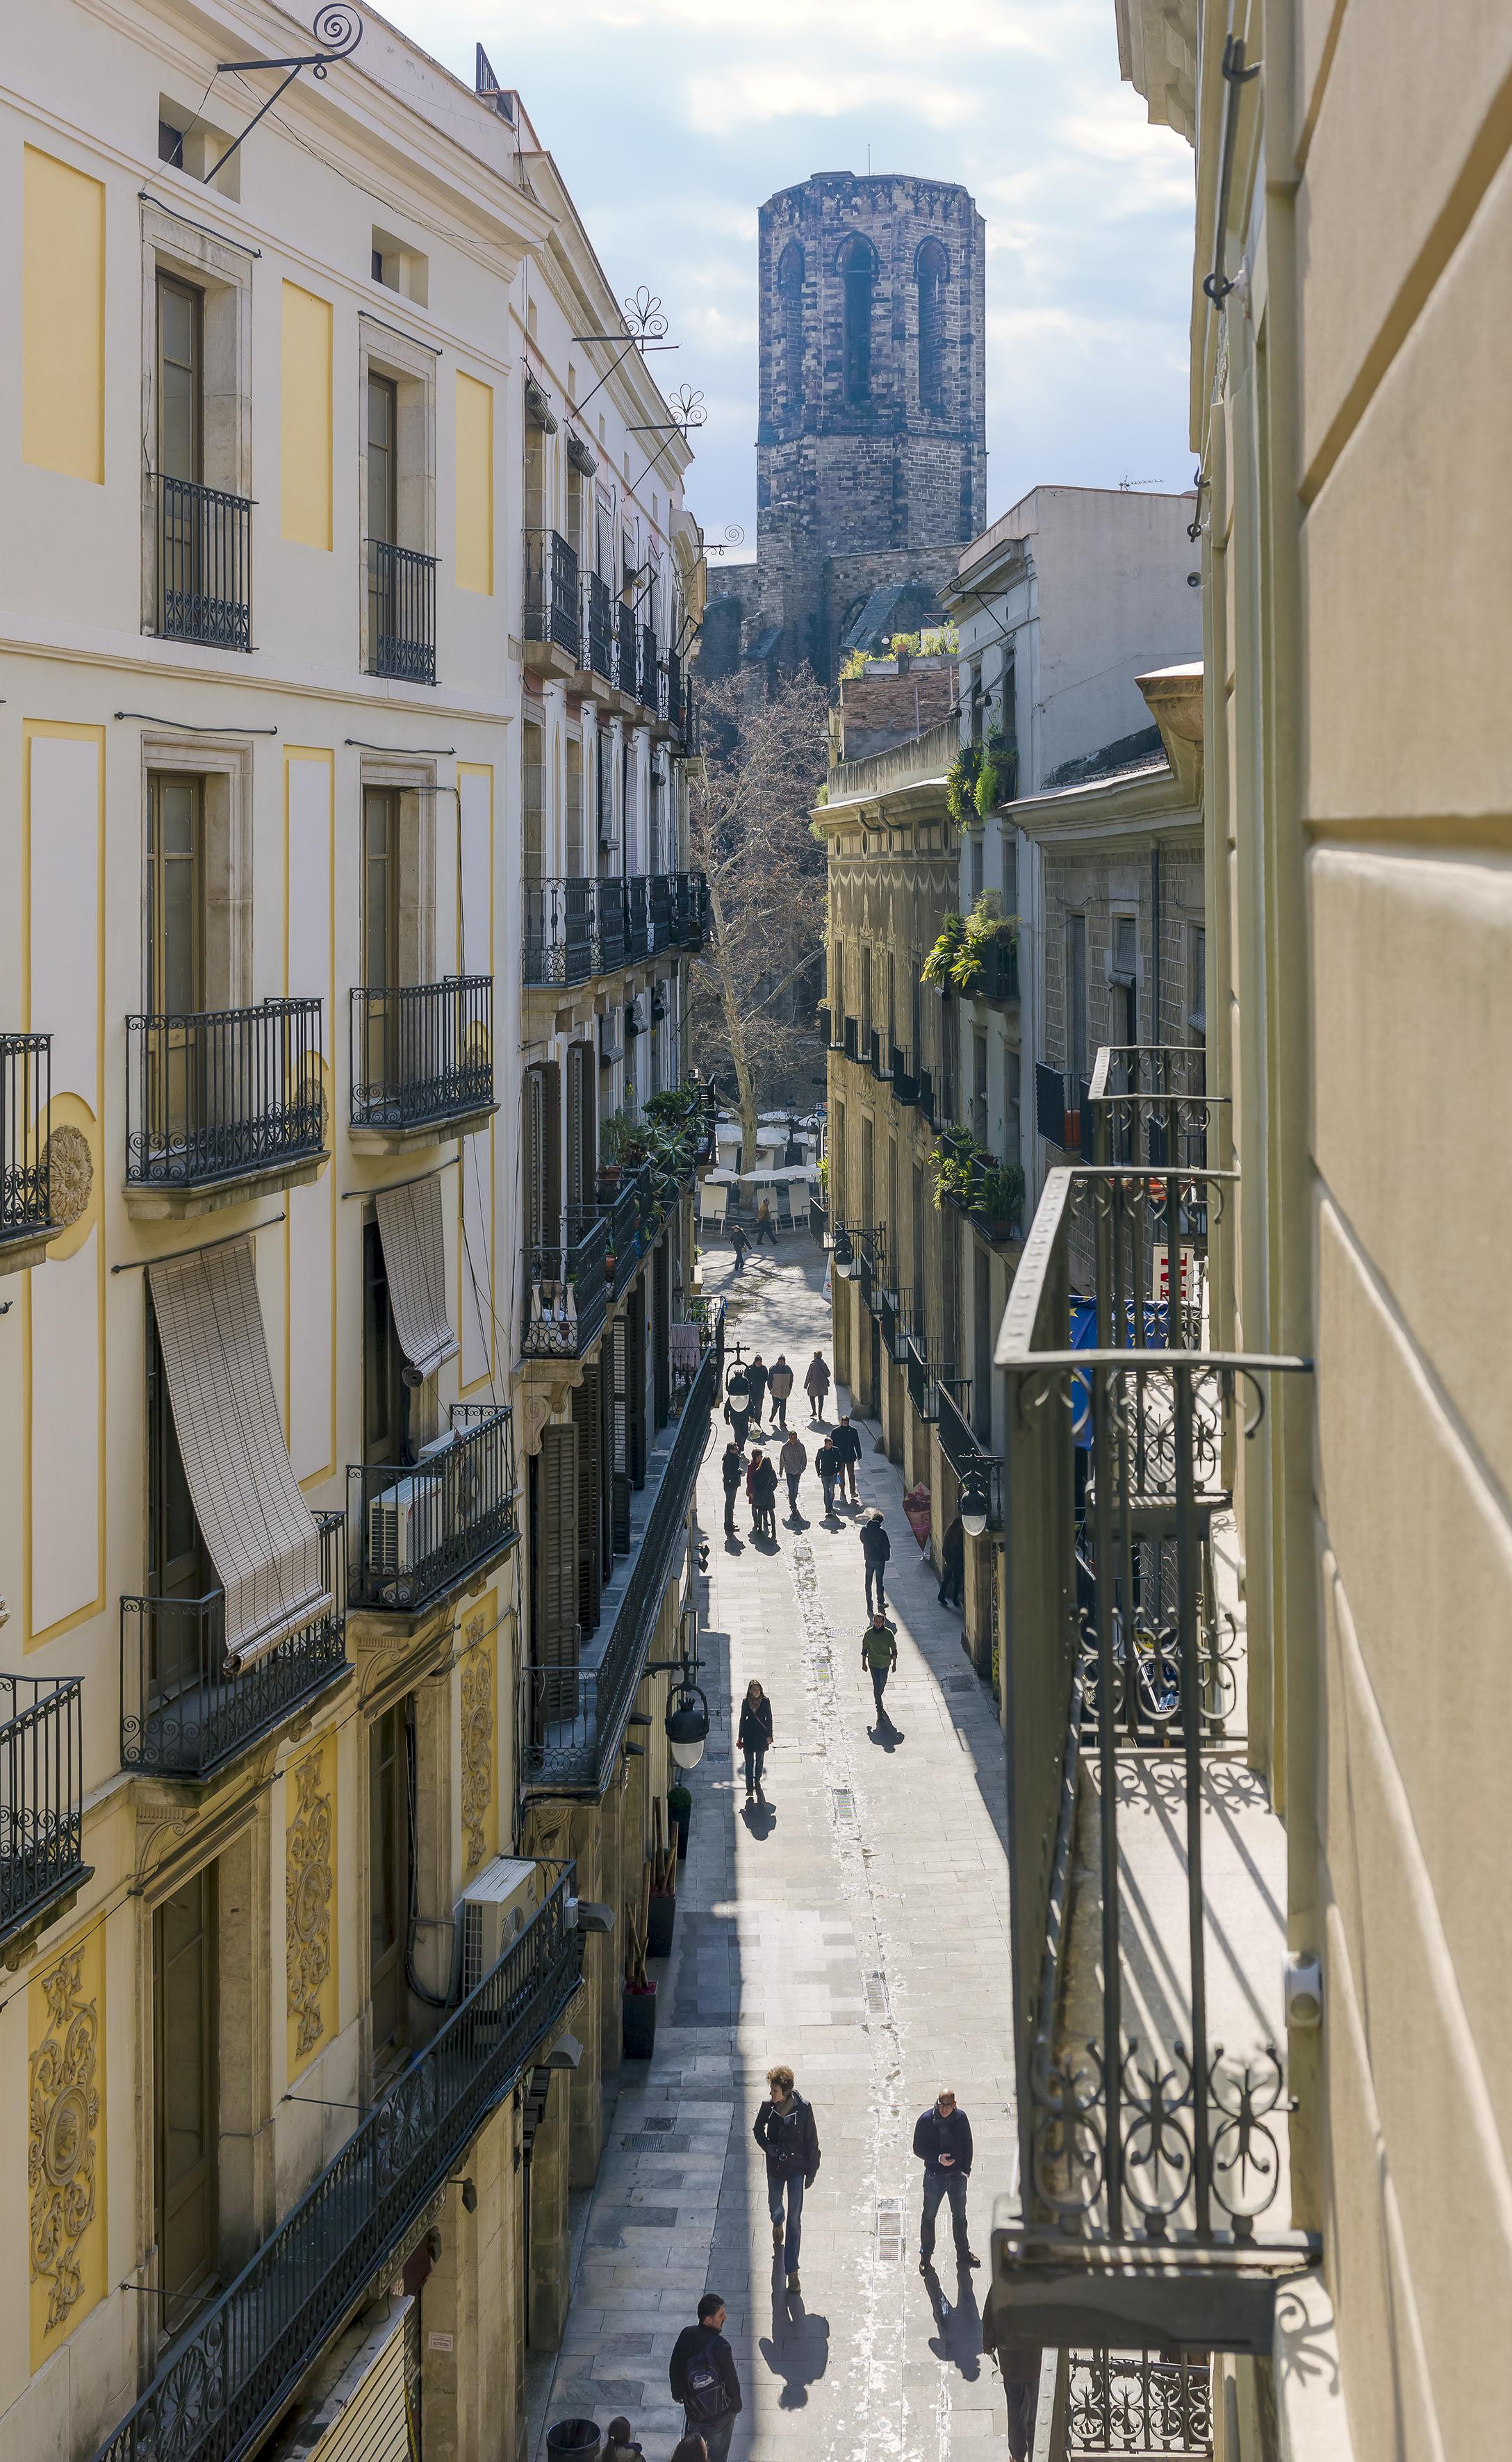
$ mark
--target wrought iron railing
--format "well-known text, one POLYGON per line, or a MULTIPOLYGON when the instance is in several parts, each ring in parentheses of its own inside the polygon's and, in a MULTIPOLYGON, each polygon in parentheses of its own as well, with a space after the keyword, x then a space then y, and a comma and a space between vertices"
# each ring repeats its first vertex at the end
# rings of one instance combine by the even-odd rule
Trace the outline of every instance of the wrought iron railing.
POLYGON ((1066 2449, 1067 2455, 1109 2458, 1127 2454, 1134 2462, 1164 2454, 1210 2458, 1213 2449, 1210 2365, 1204 2361, 1160 2358, 1148 2351, 1092 2349, 1064 2353, 1060 2361, 1067 2379, 1066 2449))
POLYGON ((973 1422, 966 1399, 971 1390, 970 1380, 939 1380, 936 1385, 936 1421, 940 1448, 962 1492, 970 1490, 986 1508, 988 1529, 998 1531, 1003 1525, 1003 1466, 1000 1458, 983 1443, 973 1422))
POLYGON ((594 572, 587 575, 586 597, 586 624, 589 668, 610 682, 614 680, 616 634, 613 603, 607 583, 594 572))
POLYGON ((218 1590, 197 1600, 123 1596, 120 1603, 120 1761, 126 1770, 191 1781, 205 1781, 345 1674, 346 1518, 341 1512, 320 1512, 322 1579, 333 1603, 326 1612, 237 1673, 227 1666, 224 1594, 218 1590))
POLYGON ((921 1068, 918 1072, 917 1083, 917 1095, 918 1105, 927 1123, 932 1127, 936 1124, 934 1073, 930 1069, 921 1068))
POLYGON ((522 980, 528 985, 563 986, 586 981, 601 969, 600 908, 614 902, 620 884, 572 876, 526 879, 522 885, 523 927, 522 980))
POLYGON ((641 705, 655 716, 659 709, 658 644, 655 630, 647 624, 639 627, 639 655, 637 693, 641 705))
POLYGON ((672 876, 663 874, 647 876, 648 908, 652 946, 655 951, 660 952, 675 944, 672 876))
POLYGON ((999 932, 983 942, 980 954, 980 971, 972 986, 975 996, 992 1003, 1016 1001, 1020 998, 1018 942, 1016 934, 999 932))
POLYGON ((157 627, 161 636, 234 651, 250 651, 250 499, 156 473, 158 499, 157 627))
POLYGON ((652 954, 652 933, 648 875, 635 874, 623 881, 626 917, 626 960, 633 961, 652 954))
POLYGON ((453 1403, 447 1434, 421 1451, 412 1464, 349 1465, 348 1520, 354 1557, 348 1601, 353 1608, 413 1614, 518 1543, 512 1413, 507 1405, 453 1403))
POLYGON ((853 1016, 846 1015, 843 1021, 843 1048, 845 1057, 853 1062, 859 1057, 859 1028, 857 1020, 853 1016))
POLYGON ((200 2316, 95 2458, 98 2462, 229 2462, 250 2451, 283 2408, 312 2364, 405 2246, 487 2118, 509 2092, 579 1988, 583 1940, 572 1916, 573 1869, 570 1866, 504 1955, 361 2118, 340 2149, 234 2280, 200 2316))
POLYGON ((608 1224, 596 1209, 569 1209, 565 1240, 529 1245, 524 1250, 524 1299, 521 1348, 526 1358, 582 1356, 594 1345, 602 1330, 607 1304, 606 1256, 608 1251, 608 1224))
POLYGON ((821 1248, 828 1246, 831 1235, 831 1219, 829 1206, 810 1198, 809 1208, 809 1224, 810 1235, 821 1248))
POLYGON ((1080 1145, 1086 1158, 1099 1164, 1130 1162, 1156 1169, 1169 1163, 1195 1173, 1221 1159, 1212 1151, 1211 1134, 1228 1101, 1207 1092, 1205 1051, 1198 1047, 1101 1047, 1081 1100, 1080 1145))
POLYGON ((882 1031, 873 1026, 869 1032, 867 1056, 872 1074, 876 1080, 885 1082, 890 1075, 891 1047, 886 1045, 882 1031))
POLYGON ((683 1393, 680 1415, 648 1517, 637 1542, 635 1561, 601 1655, 595 1668, 529 1666, 526 1671, 527 1736, 525 1765, 527 1786, 600 1790, 612 1769, 655 1632, 663 1595, 681 1544, 709 1433, 713 1404, 720 1388, 723 1338, 722 1311, 709 1310, 700 1331, 703 1346, 698 1369, 683 1393))
POLYGON ((1138 2328, 1113 2339, 1222 2346, 1222 2333, 1266 2331, 1276 2274, 1298 2261, 1298 2244, 1268 2220, 1283 2175, 1285 2084, 1274 2042, 1226 2048, 1209 2038, 1203 1751, 1213 1739, 1216 1675, 1202 1639, 1213 1608, 1205 1540, 1213 1514, 1229 1503, 1224 1469, 1235 1446, 1258 1427, 1273 1375, 1307 1368, 1301 1359, 1207 1350, 1200 1306, 1190 1296, 1168 1307, 1163 1292, 1182 1292, 1183 1226, 1218 1214, 1234 1176, 1113 1166, 1051 1172, 1012 1286, 997 1351, 1006 1381, 1005 1548, 1009 1584, 1003 1722, 1007 1736, 1014 2010, 1023 2222, 997 2232, 998 2262, 1030 2331, 1036 2300, 1056 2304, 1054 2342, 1094 2342, 1116 2321, 1138 2328), (1149 1730, 1152 1694, 1177 1746, 1160 1811, 1185 1851, 1187 1970, 1172 1941, 1152 2041, 1130 2030, 1125 2015, 1144 1998, 1124 1922, 1120 1752, 1149 1730), (1091 2041, 1070 2041, 1061 2016, 1061 1983, 1079 1759, 1088 1759, 1097 1806, 1101 1938, 1100 2023, 1091 2041), (1075 2282, 1105 2267, 1074 2338, 1075 2282), (1090 1258, 1091 1297, 1073 1308, 1074 1259, 1090 1258), (1110 2251, 1117 2251, 1119 2289, 1100 2306, 1110 2251))
POLYGON ((81 1682, 77 1679, 36 1678, 0 1674, 0 1947, 88 1877, 82 1851, 83 1751, 81 1682))
POLYGON ((899 1047, 893 1046, 890 1054, 890 1073, 895 1100, 902 1107, 911 1108, 918 1102, 918 1077, 912 1068, 909 1054, 899 1047))
POLYGON ((681 659, 676 651, 669 651, 664 667, 664 715, 675 737, 681 737, 684 725, 683 675, 681 659))
POLYGON ((616 609, 616 680, 620 691, 632 700, 638 699, 638 632, 634 608, 622 600, 616 609))
POLYGON ((0 1033, 0 1259, 7 1242, 36 1239, 52 1222, 48 1128, 51 1100, 51 1038, 48 1034, 0 1033))
POLYGON ((371 537, 368 541, 370 631, 370 671, 376 675, 433 685, 436 680, 435 648, 436 557, 371 537))
POLYGON ((524 637, 529 641, 555 644, 579 664, 581 648, 580 593, 577 555, 570 544, 552 529, 525 533, 524 637))
POLYGON ((955 1363, 940 1339, 928 1336, 917 1323, 908 1329, 903 1352, 911 1403, 922 1424, 931 1425, 938 1421, 941 1389, 955 1376, 955 1363))
POLYGON ((492 976, 449 976, 441 983, 394 988, 353 987, 351 998, 351 1120, 353 1127, 401 1131, 476 1113, 493 1105, 492 976))
POLYGON ((324 1155, 326 1120, 322 1075, 320 1001, 316 999, 275 999, 254 1007, 179 1015, 128 1017, 126 1180, 132 1186, 188 1187, 269 1172, 324 1155))

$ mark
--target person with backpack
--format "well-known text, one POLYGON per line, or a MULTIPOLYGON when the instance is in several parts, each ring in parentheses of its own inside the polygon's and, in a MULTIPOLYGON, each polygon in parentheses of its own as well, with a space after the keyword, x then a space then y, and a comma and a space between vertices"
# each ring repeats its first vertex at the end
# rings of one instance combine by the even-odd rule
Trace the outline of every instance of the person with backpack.
POLYGON ((736 1536, 734 1517, 736 1501, 743 1475, 745 1469, 745 1458, 740 1441, 733 1436, 722 1458, 722 1478, 724 1499, 724 1535, 731 1540, 736 1536))
POLYGON ((861 1457, 861 1444, 858 1431, 853 1425, 848 1413, 841 1413, 832 1439, 842 1467, 843 1479, 852 1502, 857 1502, 856 1470, 861 1457))
POLYGON ((823 1420, 825 1407, 832 1380, 830 1371, 821 1351, 816 1350, 805 1374, 805 1390, 810 1405, 811 1421, 817 1424, 823 1420))
POLYGON ((827 1434, 816 1454, 815 1466, 822 1483, 825 1518, 832 1518, 834 1511, 835 1486, 842 1474, 842 1465, 832 1436, 827 1434))
POLYGON ((766 2155, 769 2209, 772 2224, 774 2251, 783 2251, 787 2291, 796 2293, 802 2289, 798 2271, 804 2194, 815 2179, 821 2159, 812 2106, 796 2092, 792 2069, 780 2063, 767 2070, 768 2098, 760 2105, 752 2134, 766 2155))
POLYGON ((781 1351, 769 1373, 768 1386, 775 1425, 787 1433, 786 1407, 792 1392, 793 1371, 781 1351))
POLYGON ((735 2419, 744 2406, 733 2352, 722 2332, 727 2312, 723 2297, 707 2291, 699 2301, 697 2324, 685 2327, 677 2339, 669 2363, 669 2385, 674 2399, 683 2408, 686 2436, 702 2438, 709 2462, 726 2462, 735 2419))
POLYGON ((891 1543, 880 1509, 870 1508, 862 1517, 859 1533, 865 1569, 866 1602, 868 1609, 880 1612, 885 1609, 884 1581, 885 1567, 891 1554, 891 1543))
POLYGON ((630 2420, 621 2413, 609 2422, 600 2462, 637 2462, 637 2457, 643 2457, 643 2446, 634 2436, 630 2420))

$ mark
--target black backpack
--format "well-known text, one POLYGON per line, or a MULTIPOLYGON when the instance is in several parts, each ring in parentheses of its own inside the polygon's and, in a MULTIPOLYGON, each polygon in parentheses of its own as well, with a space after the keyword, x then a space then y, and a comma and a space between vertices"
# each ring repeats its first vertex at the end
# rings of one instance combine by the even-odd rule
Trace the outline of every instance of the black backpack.
POLYGON ((716 2329, 711 2328, 702 2348, 690 2357, 685 2370, 683 2406, 688 2419, 704 2424, 713 2424, 724 2416, 731 2407, 728 2392, 719 2369, 713 2346, 718 2338, 716 2329))

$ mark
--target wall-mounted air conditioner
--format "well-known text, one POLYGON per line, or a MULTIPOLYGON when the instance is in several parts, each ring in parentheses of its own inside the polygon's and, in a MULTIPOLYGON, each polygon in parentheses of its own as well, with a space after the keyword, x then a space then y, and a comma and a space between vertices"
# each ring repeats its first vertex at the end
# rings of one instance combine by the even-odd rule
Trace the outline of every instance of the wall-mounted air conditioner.
POLYGON ((409 1476, 400 1479, 370 1498, 368 1509, 368 1563, 374 1575, 398 1574, 412 1571, 436 1544, 442 1482, 436 1478, 409 1476))
POLYGON ((457 1950, 461 1997, 465 1998, 503 1957, 544 1901, 545 1873, 537 1862, 500 1855, 491 1859, 466 1887, 457 1906, 458 1944, 457 1950))

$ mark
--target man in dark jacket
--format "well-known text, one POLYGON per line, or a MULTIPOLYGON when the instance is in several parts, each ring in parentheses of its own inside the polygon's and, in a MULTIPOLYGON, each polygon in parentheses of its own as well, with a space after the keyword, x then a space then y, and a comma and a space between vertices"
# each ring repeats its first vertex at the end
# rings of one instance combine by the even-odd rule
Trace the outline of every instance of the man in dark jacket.
POLYGON ((780 1352, 769 1373, 768 1386, 775 1425, 787 1432, 787 1403, 792 1393, 793 1373, 784 1354, 780 1352))
POLYGON ((842 1414, 832 1434, 832 1439, 842 1467, 842 1474, 848 1489, 851 1502, 857 1501, 856 1468, 861 1457, 861 1446, 859 1434, 851 1422, 849 1414, 842 1414))
POLYGON ((709 2291, 699 2301, 697 2325, 684 2328, 674 2345, 669 2364, 669 2386, 674 2398, 683 2408, 686 2432, 703 2437, 710 2462, 726 2462, 735 2418, 744 2406, 733 2352, 721 2332, 727 2313, 723 2299, 709 2291))
POLYGON ((744 1389, 737 1389, 726 1401, 723 1415, 731 1428, 734 1440, 743 1450, 746 1442, 751 1419, 748 1395, 744 1389))
POLYGON ((961 1518, 959 1512, 946 1526, 941 1543, 941 1576, 938 1595, 940 1604, 961 1607, 963 1576, 964 1534, 961 1518))
POLYGON ((885 1611, 884 1577, 886 1566, 891 1554, 891 1544, 881 1511, 870 1507, 861 1522, 859 1534, 865 1567, 866 1601, 869 1610, 885 1611))
POLYGON ((754 2140, 765 2151, 774 2251, 783 2250, 787 2291, 795 2293, 802 2289, 798 2270, 804 2193, 812 2185, 820 2164, 820 2151, 811 2106, 796 2093, 792 2069, 780 2063, 767 2071, 768 2098, 762 2103, 753 2127, 754 2140))
POLYGON ((972 2133, 967 2116, 958 2108, 953 2090, 941 2088, 932 2108, 918 2117, 914 2135, 914 2153, 924 2164, 919 2272, 932 2272, 937 2213, 942 2198, 949 2198, 958 2265, 961 2270, 977 2268, 981 2260, 970 2251, 966 2218, 967 2185, 973 2155, 972 2133))
POLYGON ((722 1456, 722 1477, 724 1498, 724 1531, 727 1538, 734 1538, 736 1534, 734 1518, 735 1506, 742 1478, 745 1469, 745 1458, 740 1441, 732 1437, 722 1456))
POLYGON ((808 1452, 795 1431, 788 1431, 779 1456, 779 1464, 788 1484, 789 1499, 789 1516, 795 1523, 798 1520, 798 1491, 801 1476, 808 1466, 808 1452))
POLYGON ((842 1474, 842 1466, 832 1436, 828 1434, 816 1453, 815 1465, 822 1483, 825 1514, 827 1518, 833 1514, 835 1486, 842 1474))
POLYGON ((758 1350, 747 1365, 746 1373, 752 1421, 759 1431, 765 1411, 768 1379, 768 1371, 758 1350))

